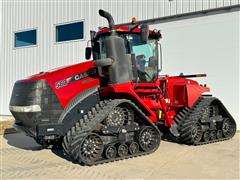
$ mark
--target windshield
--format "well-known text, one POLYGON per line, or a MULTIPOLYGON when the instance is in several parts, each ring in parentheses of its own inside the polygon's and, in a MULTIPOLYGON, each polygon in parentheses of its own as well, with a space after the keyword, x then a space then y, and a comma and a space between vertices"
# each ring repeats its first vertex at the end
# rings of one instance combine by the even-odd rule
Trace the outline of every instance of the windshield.
MULTIPOLYGON (((158 40, 156 39, 152 39, 150 38, 147 43, 147 44, 142 42, 139 34, 119 34, 119 36, 123 38, 125 40, 125 44, 126 50, 128 54, 133 54, 135 58, 135 60, 137 71, 138 77, 137 81, 140 82, 151 82, 155 81, 158 75, 158 40)), ((107 36, 102 36, 97 39, 96 43, 94 43, 93 51, 94 59, 102 59, 107 58, 105 45, 104 41, 107 36)))

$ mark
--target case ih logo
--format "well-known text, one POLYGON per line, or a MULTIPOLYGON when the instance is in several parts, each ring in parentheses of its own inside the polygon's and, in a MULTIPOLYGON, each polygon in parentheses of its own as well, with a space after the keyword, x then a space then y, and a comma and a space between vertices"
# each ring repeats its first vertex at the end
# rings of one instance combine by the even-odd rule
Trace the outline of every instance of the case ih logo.
POLYGON ((72 82, 75 81, 81 80, 85 78, 93 75, 97 73, 97 70, 96 69, 92 69, 88 71, 80 74, 78 74, 72 77, 66 78, 68 79, 61 80, 55 83, 55 86, 57 89, 67 85, 72 82))

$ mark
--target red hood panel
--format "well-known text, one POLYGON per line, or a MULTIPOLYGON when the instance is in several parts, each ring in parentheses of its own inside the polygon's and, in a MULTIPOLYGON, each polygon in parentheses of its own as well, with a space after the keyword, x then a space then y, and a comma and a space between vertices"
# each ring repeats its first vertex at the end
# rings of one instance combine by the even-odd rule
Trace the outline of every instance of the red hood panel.
POLYGON ((97 69, 94 66, 93 61, 89 61, 85 62, 73 65, 62 67, 48 71, 49 72, 42 72, 38 74, 29 77, 20 81, 28 82, 29 81, 33 81, 44 80, 48 82, 51 87, 58 97, 59 100, 63 108, 76 96, 80 93, 85 90, 99 85, 99 77, 97 73, 97 69))
POLYGON ((59 77, 60 78, 66 78, 76 74, 76 73, 81 72, 87 71, 90 68, 94 68, 93 61, 88 61, 86 62, 85 62, 77 64, 66 66, 61 67, 50 70, 46 72, 41 72, 32 76, 30 76, 25 79, 21 80, 22 81, 29 81, 42 80, 46 80, 50 79, 54 77, 55 78, 59 77))

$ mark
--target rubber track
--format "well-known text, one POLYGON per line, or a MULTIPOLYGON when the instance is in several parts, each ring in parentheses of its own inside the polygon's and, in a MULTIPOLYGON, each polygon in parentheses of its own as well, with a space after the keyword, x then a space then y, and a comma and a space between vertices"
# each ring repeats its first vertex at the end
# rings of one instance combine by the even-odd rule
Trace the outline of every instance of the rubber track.
MULTIPOLYGON (((147 123, 156 129, 160 136, 161 138, 161 134, 157 127, 153 124, 137 106, 130 101, 125 99, 116 99, 114 100, 108 100, 102 101, 98 104, 81 119, 76 123, 74 127, 71 128, 63 139, 63 147, 65 151, 73 160, 78 161, 78 152, 79 145, 83 138, 94 130, 98 124, 104 120, 113 108, 122 103, 128 103, 133 109, 133 110, 138 112, 138 113, 145 121, 147 123)), ((130 155, 123 157, 118 157, 114 159, 102 159, 98 161, 86 164, 84 164, 81 162, 78 162, 83 165, 90 165, 88 166, 94 165, 111 162, 124 159, 145 155, 149 154, 153 152, 159 147, 160 143, 159 143, 158 147, 148 152, 140 152, 134 155, 130 155)))
MULTIPOLYGON (((180 143, 182 143, 190 145, 201 145, 213 143, 227 140, 231 139, 233 136, 232 136, 225 138, 210 140, 206 142, 202 142, 194 143, 190 137, 191 130, 190 132, 190 130, 192 126, 193 125, 197 122, 199 122, 200 117, 201 119, 202 112, 203 114, 205 108, 211 104, 214 100, 218 100, 220 102, 217 98, 213 97, 206 96, 206 97, 203 96, 196 102, 194 106, 183 114, 180 115, 182 116, 178 116, 181 118, 181 121, 179 125, 180 137, 180 143)), ((227 113, 233 121, 234 121, 228 111, 227 113)), ((219 105, 223 106, 221 102, 219 105)), ((236 133, 232 134, 234 135, 236 133)), ((227 111, 225 108, 224 109, 227 111)))

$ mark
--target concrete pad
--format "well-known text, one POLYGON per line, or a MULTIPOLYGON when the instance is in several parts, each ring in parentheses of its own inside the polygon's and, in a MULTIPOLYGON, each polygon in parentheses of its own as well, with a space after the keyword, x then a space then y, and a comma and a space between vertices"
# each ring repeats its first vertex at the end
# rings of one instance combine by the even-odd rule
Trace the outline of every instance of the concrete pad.
POLYGON ((12 126, 14 122, 14 118, 11 116, 0 116, 0 135, 4 134, 5 133, 15 133, 16 131, 12 126))
POLYGON ((55 150, 43 149, 30 138, 21 133, 17 133, 13 134, 7 134, 0 136, 1 145, 0 149, 1 155, 1 173, 2 179, 72 179, 135 179, 190 179, 240 179, 239 156, 240 150, 239 146, 240 142, 240 133, 237 133, 233 139, 227 141, 201 146, 191 146, 183 145, 162 141, 159 149, 153 154, 135 158, 115 162, 89 167, 81 166, 72 162, 65 158, 61 150, 55 150))

